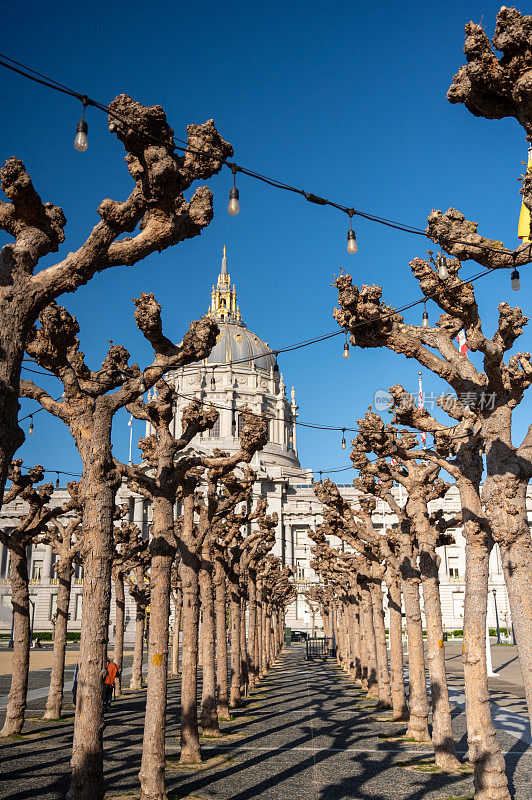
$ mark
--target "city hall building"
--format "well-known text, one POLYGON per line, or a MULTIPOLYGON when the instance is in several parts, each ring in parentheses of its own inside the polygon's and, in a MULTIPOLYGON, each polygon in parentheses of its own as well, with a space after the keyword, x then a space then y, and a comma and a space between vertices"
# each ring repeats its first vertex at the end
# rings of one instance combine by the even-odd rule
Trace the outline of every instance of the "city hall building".
MULTIPOLYGON (((203 361, 168 373, 166 379, 176 390, 177 398, 172 432, 179 437, 181 412, 195 398, 214 405, 220 414, 213 428, 192 441, 190 448, 203 453, 218 449, 231 453, 239 449, 239 435, 242 425, 241 411, 244 406, 268 419, 269 441, 262 451, 254 456, 250 466, 257 472, 252 498, 267 497, 269 513, 277 512, 278 524, 274 554, 293 569, 297 598, 288 610, 287 625, 297 630, 320 631, 322 621, 307 605, 303 592, 319 580, 310 567, 312 543, 307 532, 322 521, 322 506, 313 492, 312 471, 301 466, 297 446, 297 409, 295 387, 288 390, 274 354, 266 342, 246 326, 237 303, 237 292, 228 270, 225 247, 220 272, 211 293, 211 301, 207 314, 219 324, 220 333, 209 357, 203 361)), ((49 546, 38 545, 29 548, 28 559, 34 631, 52 630, 58 588, 53 569, 54 556, 49 546)), ((442 608, 446 630, 463 628, 465 543, 459 529, 454 531, 455 543, 439 549, 442 608)), ((508 597, 504 582, 499 551, 495 546, 490 559, 488 622, 494 628, 497 614, 502 628, 510 624, 508 597)), ((0 544, 0 631, 10 631, 11 611, 8 550, 0 544)), ((130 504, 130 518, 149 537, 151 514, 149 502, 122 486, 117 502, 130 504)), ((82 606, 82 568, 78 566, 73 578, 69 630, 80 630, 82 606)), ((24 513, 25 503, 15 500, 0 510, 0 528, 13 528, 24 513)), ((445 498, 430 504, 430 509, 443 508, 450 516, 460 510, 458 491, 453 486, 445 498)), ((383 531, 396 521, 386 503, 378 502, 374 515, 375 529, 383 531)), ((126 640, 133 640, 135 619, 133 600, 127 595, 126 616, 126 640)), ((339 488, 345 498, 355 503, 357 494, 352 484, 341 484, 339 488)), ((59 488, 54 493, 53 504, 61 505, 67 498, 67 492, 59 488)), ((110 638, 113 639, 114 601, 111 608, 110 638)), ((341 548, 341 542, 333 537, 329 544, 341 548)), ((528 507, 532 508, 532 492, 528 487, 528 507)), ((402 505, 399 487, 393 490, 402 505)))

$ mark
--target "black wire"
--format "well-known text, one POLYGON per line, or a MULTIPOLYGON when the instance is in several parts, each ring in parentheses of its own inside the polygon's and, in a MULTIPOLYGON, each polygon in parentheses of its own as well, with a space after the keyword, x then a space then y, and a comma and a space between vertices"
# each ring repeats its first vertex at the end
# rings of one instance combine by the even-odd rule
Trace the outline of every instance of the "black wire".
POLYGON ((222 410, 237 412, 247 411, 256 416, 263 416, 270 421, 275 421, 286 422, 304 427, 322 430, 339 431, 344 431, 358 432, 357 428, 329 426, 324 426, 311 423, 300 422, 295 419, 290 420, 258 414, 245 407, 229 407, 220 405, 213 402, 201 399, 193 396, 189 396, 181 393, 175 392, 176 396, 182 399, 199 402, 202 405, 222 410))
MULTIPOLYGON (((191 148, 187 142, 174 136, 171 142, 143 132, 136 127, 132 122, 121 117, 104 104, 72 89, 31 68, 21 64, 0 53, 0 66, 47 87, 76 98, 85 104, 92 106, 106 113, 112 117, 124 123, 141 135, 165 147, 171 146, 180 151, 194 153, 204 157, 204 152, 191 148), (176 141, 181 142, 184 146, 177 145, 176 141), (5 62, 12 61, 11 65, 5 62)), ((253 178, 276 188, 298 194, 314 204, 331 206, 347 214, 351 217, 357 215, 367 220, 401 231, 430 238, 424 230, 415 226, 406 225, 398 222, 364 212, 349 206, 343 205, 298 188, 231 162, 224 162, 224 166, 253 178)), ((497 248, 487 245, 455 240, 454 244, 463 244, 483 250, 511 255, 515 252, 506 248, 497 248)))

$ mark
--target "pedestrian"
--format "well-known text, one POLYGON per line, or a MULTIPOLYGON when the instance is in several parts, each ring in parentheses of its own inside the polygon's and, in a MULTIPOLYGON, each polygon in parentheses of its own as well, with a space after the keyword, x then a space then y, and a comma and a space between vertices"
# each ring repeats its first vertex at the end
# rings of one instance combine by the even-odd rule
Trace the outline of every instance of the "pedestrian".
POLYGON ((111 702, 116 678, 119 672, 118 667, 115 663, 108 658, 107 661, 107 672, 105 680, 104 693, 104 709, 109 710, 111 706, 111 702))

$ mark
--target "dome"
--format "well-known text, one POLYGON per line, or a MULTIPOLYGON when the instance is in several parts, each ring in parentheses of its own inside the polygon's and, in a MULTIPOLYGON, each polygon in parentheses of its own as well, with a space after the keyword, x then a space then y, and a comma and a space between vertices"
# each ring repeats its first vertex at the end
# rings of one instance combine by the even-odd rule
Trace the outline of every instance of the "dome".
POLYGON ((269 372, 271 367, 275 367, 276 357, 265 342, 254 333, 248 330, 242 319, 237 301, 236 287, 232 283, 227 268, 226 249, 224 245, 221 269, 216 285, 212 285, 211 303, 207 312, 207 316, 215 321, 221 330, 211 354, 201 363, 209 365, 236 365, 251 368, 256 368, 269 372))
POLYGON ((220 331, 215 345, 208 358, 203 363, 215 365, 231 363, 236 366, 255 367, 269 372, 271 367, 275 366, 276 358, 265 342, 253 332, 248 330, 243 324, 217 321, 220 331))

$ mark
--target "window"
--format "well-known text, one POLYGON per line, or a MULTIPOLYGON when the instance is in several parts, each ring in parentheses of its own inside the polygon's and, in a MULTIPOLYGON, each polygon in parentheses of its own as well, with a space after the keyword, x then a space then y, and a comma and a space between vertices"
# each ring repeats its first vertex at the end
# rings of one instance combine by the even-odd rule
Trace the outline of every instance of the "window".
POLYGON ((450 580, 459 580, 459 556, 448 556, 448 572, 450 580))
POLYGON ((212 438, 220 438, 220 417, 218 417, 214 425, 209 431, 209 437, 212 438))
POLYGON ((305 581, 305 559, 296 559, 296 579, 300 581, 305 581))
POLYGON ((296 545, 301 546, 308 544, 307 531, 306 527, 300 526, 298 527, 294 526, 295 535, 296 541, 296 545))
POLYGON ((79 593, 75 595, 74 614, 74 620, 81 620, 82 610, 82 595, 83 594, 79 593))
POLYGON ((50 600, 49 619, 51 620, 56 615, 57 611, 57 594, 53 594, 50 596, 50 600))
POLYGON ((1 605, 4 607, 10 607, 11 605, 11 595, 9 594, 3 594, 1 597, 2 600, 1 605))
POLYGON ((32 567, 32 580, 39 581, 42 579, 43 564, 43 560, 34 560, 32 567))
POLYGON ((0 577, 7 577, 8 555, 8 550, 5 546, 1 546, 2 554, 1 552, 0 573, 0 577))
POLYGON ((239 438, 244 428, 244 418, 242 414, 239 414, 238 417, 237 426, 238 434, 239 438))

